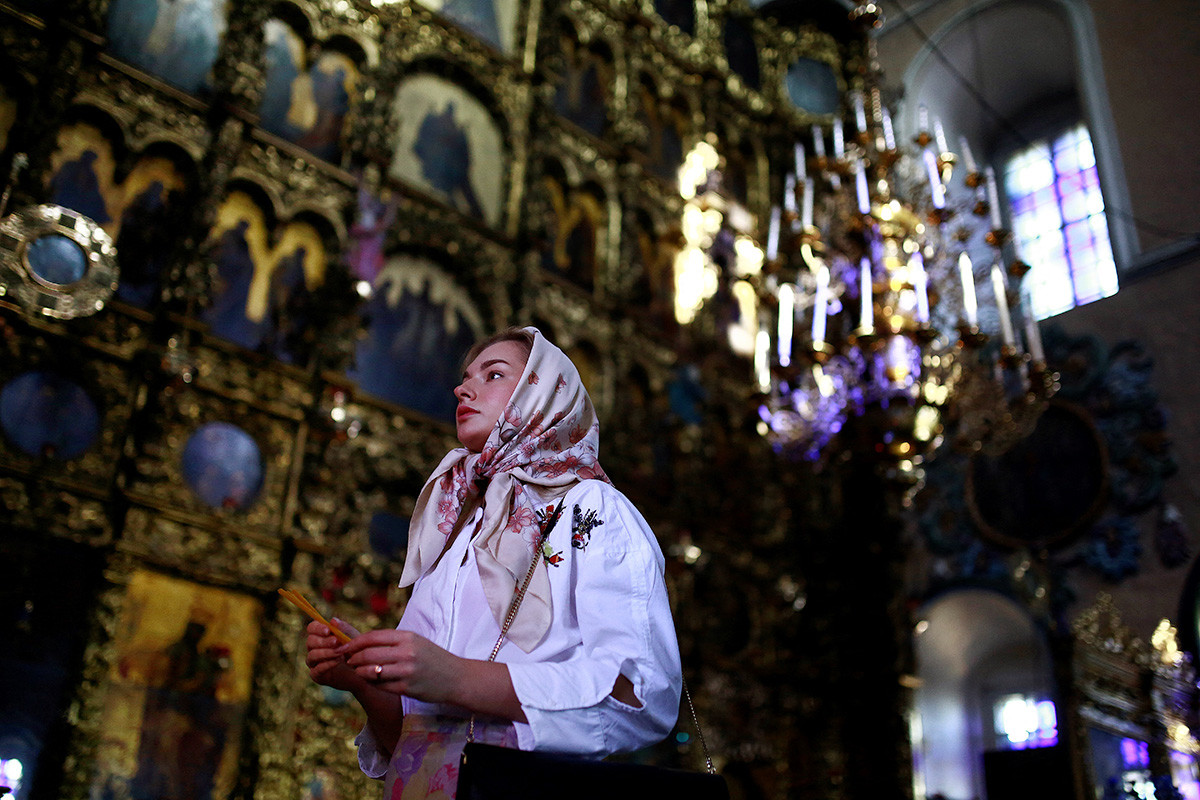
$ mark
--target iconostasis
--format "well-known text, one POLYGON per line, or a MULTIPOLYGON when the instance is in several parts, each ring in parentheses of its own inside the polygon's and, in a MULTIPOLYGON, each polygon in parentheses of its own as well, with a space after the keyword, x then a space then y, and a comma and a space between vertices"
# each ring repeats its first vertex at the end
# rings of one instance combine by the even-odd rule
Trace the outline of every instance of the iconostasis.
MULTIPOLYGON (((12 688, 0 700, 0 760, 17 797, 351 797, 371 792, 349 743, 363 720, 346 694, 313 686, 303 666, 300 614, 274 595, 287 584, 361 628, 395 624, 405 599, 397 586, 413 504, 426 474, 454 443, 452 419, 462 356, 475 339, 509 323, 537 324, 575 359, 603 418, 606 469, 644 511, 667 551, 685 659, 732 774, 775 788, 797 744, 784 741, 779 715, 798 704, 773 695, 795 628, 795 580, 783 580, 787 503, 775 460, 754 431, 743 389, 749 366, 711 345, 718 312, 693 332, 676 322, 676 256, 683 240, 677 170, 698 141, 717 144, 727 192, 761 220, 782 190, 796 132, 830 120, 862 48, 844 29, 775 25, 744 2, 521 2, 514 0, 230 3, 219 0, 16 0, 0 7, 0 166, 10 178, 0 248, 0 429, 0 552, 11 569, 0 594, 9 647, 0 657, 12 688)), ((665 763, 694 763, 686 732, 643 757, 665 763)))

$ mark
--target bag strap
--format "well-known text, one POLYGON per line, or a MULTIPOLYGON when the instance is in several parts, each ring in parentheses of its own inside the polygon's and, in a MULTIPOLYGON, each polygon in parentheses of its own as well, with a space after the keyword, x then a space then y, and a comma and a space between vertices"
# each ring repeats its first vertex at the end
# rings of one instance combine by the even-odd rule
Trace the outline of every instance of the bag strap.
MULTIPOLYGON (((489 662, 494 661, 507 636, 509 630, 538 565, 543 556, 543 544, 561 515, 565 498, 563 498, 552 514, 543 522, 538 540, 535 545, 534 557, 520 587, 516 592, 504 619, 499 636, 487 660, 489 662)), ((711 757, 701 725, 685 680, 681 678, 683 694, 686 700, 691 718, 702 748, 707 773, 715 775, 717 771, 711 757)), ((472 714, 468 730, 467 743, 474 743, 475 714, 472 714)))
MULTIPOLYGON (((499 636, 487 660, 489 662, 494 661, 507 636, 509 630, 537 567, 543 555, 543 545, 551 530, 556 524, 562 513, 565 497, 560 500, 558 507, 543 521, 538 539, 535 543, 534 555, 529 568, 520 586, 516 591, 502 624, 499 636)), ((474 742, 475 713, 473 713, 470 720, 467 739, 468 743, 474 742)))

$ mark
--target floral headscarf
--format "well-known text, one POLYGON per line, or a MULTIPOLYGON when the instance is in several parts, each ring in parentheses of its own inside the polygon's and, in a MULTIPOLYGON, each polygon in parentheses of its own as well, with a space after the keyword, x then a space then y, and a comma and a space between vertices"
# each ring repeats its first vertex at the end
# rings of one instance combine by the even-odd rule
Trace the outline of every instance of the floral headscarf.
MULTIPOLYGON (((506 408, 478 455, 460 447, 451 451, 431 474, 416 503, 401 586, 409 585, 434 566, 469 494, 482 491, 483 519, 473 544, 486 599, 498 624, 502 625, 517 586, 527 572, 541 533, 542 520, 577 481, 594 478, 609 481, 598 461, 599 428, 595 410, 572 361, 531 326, 534 341, 528 361, 506 408)), ((550 586, 544 563, 534 575, 507 637, 527 652, 542 640, 552 620, 550 586)))

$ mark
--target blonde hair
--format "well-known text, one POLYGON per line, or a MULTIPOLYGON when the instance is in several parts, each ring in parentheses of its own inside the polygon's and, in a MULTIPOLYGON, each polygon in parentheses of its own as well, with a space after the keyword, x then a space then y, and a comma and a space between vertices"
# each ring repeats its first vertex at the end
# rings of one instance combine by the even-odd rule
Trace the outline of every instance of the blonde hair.
POLYGON ((472 363, 482 351, 494 344, 506 341, 512 341, 523 347, 527 361, 530 356, 534 342, 534 335, 526 329, 519 327, 509 327, 493 334, 475 343, 466 354, 463 364, 464 368, 472 363))

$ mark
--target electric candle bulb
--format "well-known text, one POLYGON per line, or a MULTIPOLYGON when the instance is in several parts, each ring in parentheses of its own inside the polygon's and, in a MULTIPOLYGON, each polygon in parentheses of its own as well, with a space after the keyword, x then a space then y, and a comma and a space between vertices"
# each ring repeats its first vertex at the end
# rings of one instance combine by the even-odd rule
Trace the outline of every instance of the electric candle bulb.
POLYGON ((927 133, 929 125, 929 115, 927 107, 923 104, 921 104, 918 109, 918 133, 927 133))

